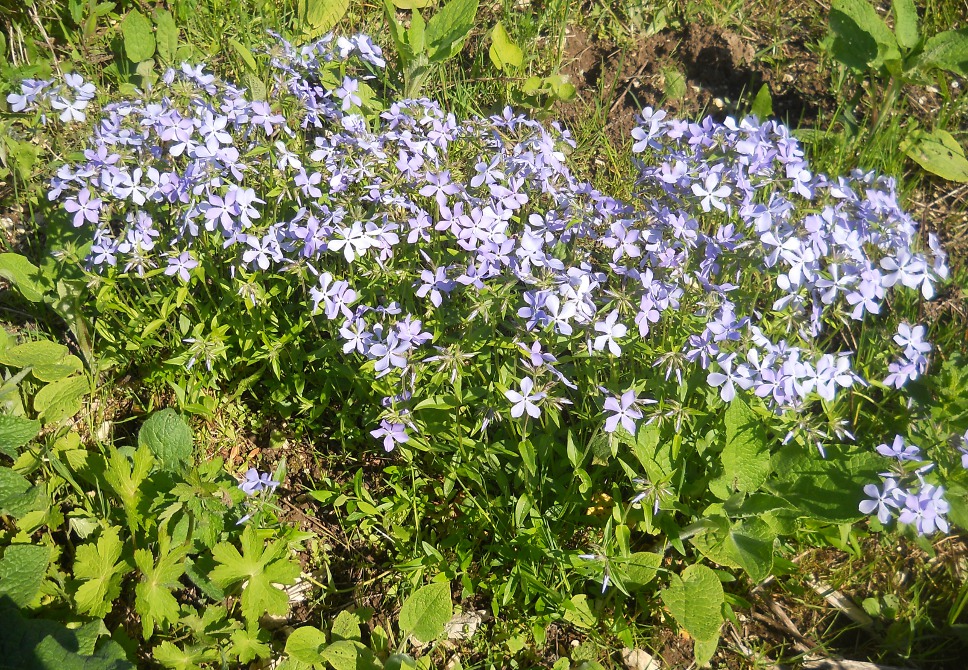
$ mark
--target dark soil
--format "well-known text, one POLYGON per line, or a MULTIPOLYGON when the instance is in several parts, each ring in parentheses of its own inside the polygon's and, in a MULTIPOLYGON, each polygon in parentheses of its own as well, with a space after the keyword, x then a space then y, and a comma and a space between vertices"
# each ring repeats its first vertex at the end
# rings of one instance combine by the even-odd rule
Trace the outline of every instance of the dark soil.
POLYGON ((792 125, 808 125, 836 103, 828 91, 828 75, 820 70, 816 56, 810 53, 803 41, 790 41, 782 45, 788 62, 781 77, 754 57, 762 45, 755 40, 716 26, 690 24, 678 30, 667 29, 629 45, 621 46, 597 40, 581 27, 572 26, 566 37, 562 69, 578 90, 577 100, 559 107, 558 111, 567 125, 574 126, 599 99, 607 112, 605 133, 615 146, 621 146, 628 138, 638 112, 646 106, 661 107, 676 115, 695 118, 707 112, 722 115, 743 113, 762 85, 768 85, 773 99, 774 114, 792 125), (685 94, 677 99, 665 99, 666 76, 675 70, 685 77, 685 94))

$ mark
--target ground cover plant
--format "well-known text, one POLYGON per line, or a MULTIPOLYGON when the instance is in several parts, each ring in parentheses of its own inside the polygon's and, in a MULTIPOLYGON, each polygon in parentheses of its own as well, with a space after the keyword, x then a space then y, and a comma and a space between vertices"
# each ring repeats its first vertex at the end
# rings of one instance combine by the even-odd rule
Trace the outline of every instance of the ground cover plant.
MULTIPOLYGON (((737 634, 764 585, 800 574, 797 562, 809 551, 833 548, 860 558, 880 541, 934 552, 968 528, 968 384, 958 320, 924 319, 925 304, 962 284, 963 268, 948 261, 943 230, 927 230, 905 209, 897 178, 861 168, 826 174, 787 123, 769 117, 769 89, 750 99, 759 115, 675 117, 656 105, 640 107, 611 181, 581 163, 587 140, 553 118, 576 91, 554 70, 528 71, 508 14, 493 18, 473 66, 461 61, 463 44, 477 40, 478 3, 454 0, 432 10, 391 5, 344 19, 346 3, 303 3, 263 19, 265 32, 232 37, 220 68, 182 40, 191 11, 78 5, 59 18, 66 42, 93 52, 99 35, 115 39, 116 58, 102 73, 24 62, 7 90, 7 176, 37 220, 26 248, 0 255, 13 316, 3 340, 0 603, 13 625, 1 643, 8 656, 103 667, 383 667, 488 666, 601 667, 672 634, 697 665, 760 663, 766 658, 737 634), (488 111, 434 100, 433 82, 484 66, 502 89, 488 111), (240 426, 266 434, 262 459, 214 458, 205 441, 240 426), (355 578, 367 563, 380 566, 380 578, 355 578)), ((964 567, 945 611, 915 625, 888 584, 862 602, 886 653, 944 663, 964 629, 964 567), (932 652, 922 651, 926 628, 939 642, 932 652)), ((879 138, 899 102, 898 80, 867 132, 879 138)), ((962 30, 931 66, 959 73, 962 30)), ((858 37, 841 17, 830 18, 836 57, 858 37)), ((895 39, 914 60, 924 41, 898 25, 895 39)), ((827 642, 812 644, 793 626, 797 653, 814 653, 827 642)), ((866 13, 848 2, 834 9, 855 22, 866 13)))

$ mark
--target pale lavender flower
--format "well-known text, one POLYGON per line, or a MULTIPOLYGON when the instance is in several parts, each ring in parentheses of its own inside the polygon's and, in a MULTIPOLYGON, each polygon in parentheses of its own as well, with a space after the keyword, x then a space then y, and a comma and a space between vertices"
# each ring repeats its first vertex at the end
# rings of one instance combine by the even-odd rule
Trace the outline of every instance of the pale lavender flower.
POLYGON ((181 281, 186 282, 190 281, 190 275, 192 270, 197 267, 199 263, 195 260, 189 252, 185 251, 177 256, 168 258, 168 266, 164 272, 167 276, 172 276, 177 274, 181 281))
POLYGON ((397 444, 406 443, 409 439, 405 425, 401 423, 393 422, 384 419, 380 421, 380 427, 370 432, 374 438, 383 440, 383 445, 386 452, 392 451, 397 444))
MULTIPOLYGON (((260 472, 255 468, 251 468, 245 473, 244 480, 237 486, 247 495, 252 496, 267 490, 273 493, 280 483, 271 479, 271 475, 267 472, 260 472)), ((246 519, 238 521, 241 523, 246 519)))
POLYGON ((526 412, 531 418, 538 418, 540 415, 540 409, 536 403, 543 399, 546 395, 544 392, 532 393, 534 386, 534 382, 531 378, 525 377, 520 384, 520 392, 509 390, 505 391, 505 397, 513 404, 510 415, 514 418, 519 418, 526 412))

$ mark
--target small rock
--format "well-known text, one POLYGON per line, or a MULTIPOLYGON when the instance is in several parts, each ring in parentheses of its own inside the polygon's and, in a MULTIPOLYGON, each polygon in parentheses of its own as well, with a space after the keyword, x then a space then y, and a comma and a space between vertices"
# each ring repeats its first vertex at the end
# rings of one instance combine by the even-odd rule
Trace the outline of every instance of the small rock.
POLYGON ((468 640, 472 638, 479 628, 486 614, 485 610, 471 610, 473 611, 463 612, 456 615, 446 625, 444 630, 447 640, 468 640))
POLYGON ((783 81, 786 83, 791 83, 795 81, 795 76, 789 73, 784 73, 783 77, 783 81))
POLYGON ((661 666, 650 654, 643 650, 626 648, 622 650, 621 655, 623 666, 629 670, 661 670, 661 666))

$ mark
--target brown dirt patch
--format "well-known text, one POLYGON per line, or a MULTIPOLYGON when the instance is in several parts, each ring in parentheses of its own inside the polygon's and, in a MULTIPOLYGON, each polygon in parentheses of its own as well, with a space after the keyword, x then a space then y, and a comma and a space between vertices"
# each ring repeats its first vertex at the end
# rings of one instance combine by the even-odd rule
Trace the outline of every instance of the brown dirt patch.
POLYGON ((676 115, 694 118, 706 112, 724 115, 743 112, 747 103, 763 84, 770 85, 775 115, 795 125, 817 119, 820 111, 835 103, 827 93, 827 78, 802 41, 788 41, 783 45, 784 57, 791 62, 780 77, 756 59, 759 43, 722 27, 692 24, 679 29, 667 29, 629 45, 621 46, 598 40, 579 26, 571 27, 566 37, 562 72, 568 75, 578 90, 577 100, 557 109, 567 125, 575 126, 599 100, 606 115, 605 133, 616 147, 624 143, 635 124, 635 116, 644 106, 661 107, 676 115), (685 93, 680 98, 666 99, 667 78, 676 71, 685 78, 685 93))

